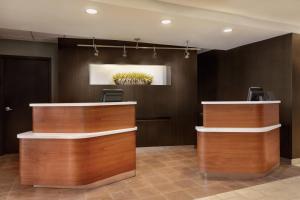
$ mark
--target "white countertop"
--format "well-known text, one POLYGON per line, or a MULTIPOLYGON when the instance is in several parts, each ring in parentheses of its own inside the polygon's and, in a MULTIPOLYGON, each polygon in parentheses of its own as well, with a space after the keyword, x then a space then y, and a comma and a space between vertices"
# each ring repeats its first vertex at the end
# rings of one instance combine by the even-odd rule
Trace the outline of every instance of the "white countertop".
POLYGON ((35 103, 30 104, 30 107, 76 107, 81 106, 79 107, 88 106, 107 106, 124 105, 134 105, 138 103, 134 101, 129 101, 125 102, 100 102, 82 103, 35 103))
POLYGON ((195 127, 198 133, 199 132, 213 132, 211 133, 218 132, 241 132, 252 133, 263 132, 267 132, 278 128, 281 127, 281 124, 277 124, 279 125, 267 126, 268 127, 253 128, 209 128, 201 126, 197 126, 195 127))
POLYGON ((17 135, 17 138, 22 139, 81 139, 97 137, 109 135, 125 133, 138 130, 137 129, 137 127, 133 127, 135 128, 130 128, 114 130, 98 132, 88 133, 35 133, 37 132, 34 133, 31 131, 23 133, 17 135))
POLYGON ((277 100, 273 100, 275 101, 203 101, 200 103, 205 104, 216 104, 214 105, 221 104, 270 104, 281 103, 281 101, 277 100))

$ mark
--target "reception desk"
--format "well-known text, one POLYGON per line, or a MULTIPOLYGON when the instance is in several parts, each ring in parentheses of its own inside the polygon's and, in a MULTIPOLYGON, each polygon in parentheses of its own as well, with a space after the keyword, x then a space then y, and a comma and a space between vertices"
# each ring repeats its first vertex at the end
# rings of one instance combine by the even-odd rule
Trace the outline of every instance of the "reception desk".
POLYGON ((119 102, 115 103, 73 103, 31 104, 33 115, 33 130, 28 132, 17 135, 20 140, 20 178, 21 184, 45 187, 70 188, 88 188, 107 184, 135 176, 136 162, 136 141, 135 106, 136 102, 119 102))
POLYGON ((203 127, 196 127, 197 133, 197 152, 200 171, 209 176, 218 176, 255 177, 260 177, 265 175, 278 166, 280 162, 280 141, 279 136, 280 132, 279 115, 279 107, 280 101, 260 101, 254 102, 246 101, 234 102, 202 102, 203 106, 203 127))

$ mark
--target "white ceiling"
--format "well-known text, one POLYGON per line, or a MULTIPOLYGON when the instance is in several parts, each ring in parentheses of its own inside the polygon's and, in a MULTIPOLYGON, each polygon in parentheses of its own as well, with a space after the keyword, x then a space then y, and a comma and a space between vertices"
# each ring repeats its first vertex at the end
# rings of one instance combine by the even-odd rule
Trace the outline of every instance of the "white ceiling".
POLYGON ((300 1, 298 0, 161 0, 159 1, 194 7, 200 8, 222 12, 229 13, 233 13, 238 15, 245 16, 253 18, 261 19, 296 25, 300 25, 300 13, 299 15, 300 1))
POLYGON ((185 45, 186 40, 190 41, 191 46, 208 49, 228 49, 261 40, 291 32, 296 32, 300 33, 300 0, 25 0, 0 0, 0 37, 5 38, 12 38, 13 32, 3 34, 4 29, 23 30, 27 38, 31 31, 35 34, 47 33, 45 37, 48 35, 52 37, 66 35, 72 35, 78 37, 95 37, 101 39, 126 40, 131 41, 138 36, 144 42, 157 43, 175 45, 185 45), (89 15, 85 13, 85 8, 92 7, 98 9, 99 13, 96 15, 89 15), (166 26, 161 25, 160 21, 165 18, 170 18, 174 22, 170 25, 166 26), (221 32, 226 27, 232 27, 234 31, 228 34, 221 32))

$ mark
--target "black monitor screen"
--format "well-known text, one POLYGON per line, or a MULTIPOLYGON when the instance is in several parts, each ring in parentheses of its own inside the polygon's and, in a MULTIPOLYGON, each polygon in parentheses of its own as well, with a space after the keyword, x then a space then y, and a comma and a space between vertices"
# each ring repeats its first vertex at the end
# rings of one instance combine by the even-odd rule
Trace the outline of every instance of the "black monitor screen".
POLYGON ((248 91, 248 94, 247 101, 261 101, 265 100, 265 94, 262 88, 260 87, 250 87, 248 91))
POLYGON ((123 100, 123 90, 121 89, 103 89, 102 94, 103 92, 102 98, 102 102, 122 102, 123 100))

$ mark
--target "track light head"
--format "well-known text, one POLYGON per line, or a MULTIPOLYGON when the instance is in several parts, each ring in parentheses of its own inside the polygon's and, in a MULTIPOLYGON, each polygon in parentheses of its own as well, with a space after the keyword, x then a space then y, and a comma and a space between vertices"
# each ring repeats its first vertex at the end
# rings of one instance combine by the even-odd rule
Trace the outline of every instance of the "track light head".
POLYGON ((134 39, 136 43, 136 49, 139 49, 139 43, 141 39, 139 38, 134 38, 134 39))
POLYGON ((99 50, 98 52, 97 48, 95 48, 94 56, 99 56, 99 50))
POLYGON ((153 58, 156 59, 157 57, 156 47, 154 45, 153 50, 153 58))
POLYGON ((98 50, 96 45, 94 45, 94 56, 99 56, 99 50, 98 50))
POLYGON ((99 56, 99 50, 98 50, 96 45, 95 42, 95 38, 93 38, 93 44, 94 52, 94 56, 99 56))
POLYGON ((190 54, 186 49, 185 54, 184 58, 186 59, 189 59, 190 55, 190 54))
POLYGON ((125 59, 127 56, 126 46, 124 44, 123 51, 123 55, 122 55, 125 59))
POLYGON ((189 42, 187 39, 186 43, 185 56, 184 57, 185 59, 189 59, 190 55, 189 50, 188 52, 189 46, 189 42))

